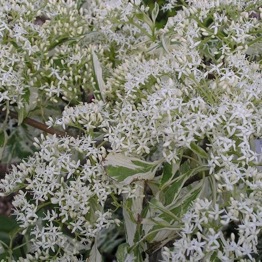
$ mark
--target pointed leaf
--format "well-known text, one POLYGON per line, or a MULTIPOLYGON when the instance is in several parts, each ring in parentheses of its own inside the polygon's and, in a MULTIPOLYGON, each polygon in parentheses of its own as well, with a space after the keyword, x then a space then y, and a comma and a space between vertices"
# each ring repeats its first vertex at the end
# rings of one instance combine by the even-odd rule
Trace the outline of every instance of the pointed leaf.
POLYGON ((160 39, 163 49, 168 53, 169 53, 168 44, 167 46, 166 40, 164 35, 162 35, 161 37, 160 35, 160 39))
POLYGON ((157 17, 159 13, 159 6, 157 2, 155 2, 155 5, 153 10, 152 11, 152 18, 153 22, 155 22, 157 17))
POLYGON ((133 251, 129 251, 130 249, 129 245, 126 243, 124 243, 119 246, 116 254, 117 262, 130 262, 137 261, 137 258, 135 256, 133 251))
POLYGON ((98 252, 97 241, 95 238, 95 242, 91 250, 89 258, 87 261, 92 262, 102 262, 102 257, 99 251, 98 252))
POLYGON ((129 246, 127 243, 124 243, 120 245, 119 246, 117 250, 116 257, 118 262, 125 262, 126 254, 128 254, 128 250, 129 246))
POLYGON ((175 201, 179 195, 185 183, 188 179, 201 172, 203 172, 209 170, 208 166, 199 166, 186 172, 175 179, 173 180, 172 184, 168 189, 164 189, 163 191, 165 196, 165 204, 169 204, 175 201))
POLYGON ((4 146, 6 143, 6 139, 7 135, 5 131, 0 131, 0 147, 4 147, 4 146))
POLYGON ((199 156, 206 159, 208 158, 208 156, 207 152, 195 143, 193 142, 191 142, 190 147, 193 152, 199 156))
POLYGON ((138 222, 140 219, 143 208, 144 192, 144 181, 136 181, 135 183, 138 185, 134 194, 137 197, 130 199, 131 198, 128 199, 124 193, 123 198, 123 213, 124 221, 126 232, 126 236, 128 244, 131 246, 136 242, 135 237, 138 232, 139 226, 140 226, 138 222))
POLYGON ((173 175, 172 164, 166 163, 164 163, 163 168, 163 173, 161 181, 161 185, 163 185, 171 178, 172 178, 173 175))
POLYGON ((8 136, 6 132, 7 131, 2 131, 4 130, 0 131, 0 160, 2 159, 4 150, 7 142, 8 140, 8 136))
POLYGON ((106 158, 105 163, 107 174, 112 178, 118 182, 122 184, 129 184, 137 180, 150 180, 154 178, 157 169, 161 163, 160 161, 152 162, 147 162, 133 157, 129 157, 122 154, 109 154, 106 158))
POLYGON ((203 190, 204 180, 200 181, 202 182, 197 183, 197 185, 192 188, 186 195, 181 198, 178 202, 168 206, 167 207, 170 211, 171 212, 181 217, 185 214, 190 207, 193 202, 197 199, 203 190))
POLYGON ((5 215, 0 215, 0 232, 4 232, 9 233, 14 230, 18 228, 19 227, 16 221, 16 220, 11 217, 3 216, 5 215))
POLYGON ((150 18, 147 14, 143 12, 144 13, 136 13, 135 15, 140 21, 144 22, 150 26, 151 29, 153 26, 152 20, 150 18))
POLYGON ((93 64, 94 74, 96 85, 96 90, 101 99, 105 100, 105 84, 102 75, 102 68, 99 61, 97 56, 93 50, 92 51, 92 60, 93 64))

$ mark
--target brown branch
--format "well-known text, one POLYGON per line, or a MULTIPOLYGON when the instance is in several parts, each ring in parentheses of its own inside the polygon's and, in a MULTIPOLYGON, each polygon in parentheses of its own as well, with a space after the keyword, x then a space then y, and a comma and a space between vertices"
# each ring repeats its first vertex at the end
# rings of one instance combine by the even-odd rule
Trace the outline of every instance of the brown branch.
MULTIPOLYGON (((54 134, 61 137, 68 136, 73 136, 73 135, 66 132, 55 129, 56 128, 49 127, 45 124, 35 120, 28 117, 27 117, 23 120, 23 124, 24 123, 31 126, 43 131, 43 132, 54 135, 54 134)), ((18 115, 17 113, 13 111, 9 111, 9 115, 11 118, 18 119, 18 115)), ((0 111, 4 112, 5 110, 4 111, 1 107, 0 110, 0 111)))
POLYGON ((27 124, 38 129, 43 131, 49 134, 54 134, 52 135, 56 134, 58 136, 67 136, 68 134, 67 132, 61 131, 51 127, 48 127, 47 125, 32 119, 27 117, 27 118, 24 119, 23 123, 27 124))
MULTIPOLYGON (((69 136, 73 136, 73 135, 63 131, 58 130, 54 128, 49 128, 47 125, 33 119, 26 117, 23 121, 23 123, 31 126, 43 131, 43 132, 54 135, 54 134, 61 137, 69 136)), ((12 164, 14 164, 16 163, 12 163, 10 164, 0 164, 0 179, 4 178, 5 174, 7 174, 12 164)), ((18 115, 17 113, 13 111, 9 111, 9 115, 11 118, 18 119, 18 115)), ((0 113, 6 111, 4 109, 0 107, 0 113)))

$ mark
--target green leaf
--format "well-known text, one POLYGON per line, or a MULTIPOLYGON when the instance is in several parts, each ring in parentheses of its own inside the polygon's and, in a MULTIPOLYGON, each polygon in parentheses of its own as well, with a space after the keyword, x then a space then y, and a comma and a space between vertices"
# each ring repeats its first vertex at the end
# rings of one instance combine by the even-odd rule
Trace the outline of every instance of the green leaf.
POLYGON ((24 90, 24 94, 22 96, 23 100, 27 103, 31 102, 30 101, 30 93, 31 93, 29 88, 25 88, 24 90))
POLYGON ((8 134, 4 131, 0 131, 0 147, 4 147, 6 143, 7 135, 8 134))
POLYGON ((164 193, 165 199, 165 203, 166 205, 170 204, 176 200, 180 193, 186 181, 190 178, 199 173, 209 170, 208 166, 199 166, 195 168, 190 170, 189 170, 183 174, 173 180, 171 186, 168 187, 168 189, 163 188, 162 191, 164 193))
POLYGON ((148 243, 154 243, 156 242, 156 238, 155 240, 157 234, 163 232, 162 236, 165 238, 165 237, 170 234, 166 233, 164 233, 163 230, 166 232, 168 231, 173 234, 175 230, 176 231, 180 231, 180 227, 169 225, 171 224, 159 217, 157 219, 153 220, 152 218, 151 222, 148 218, 148 220, 144 219, 142 220, 146 223, 153 223, 154 226, 152 227, 151 225, 151 229, 146 233, 144 237, 148 243))
POLYGON ((5 154, 3 156, 5 162, 8 162, 15 158, 17 158, 21 159, 26 158, 31 155, 34 151, 35 149, 32 145, 32 137, 28 131, 28 126, 23 124, 13 129, 8 139, 6 146, 5 154))
MULTIPOLYGON (((172 219, 175 220, 179 220, 179 217, 175 214, 172 212, 165 206, 159 201, 155 199, 152 199, 150 203, 150 205, 154 206, 156 210, 163 212, 161 213, 163 214, 167 214, 165 215, 172 219)), ((165 220, 169 222, 171 220, 165 220)))
POLYGON ((191 142, 190 147, 193 152, 199 156, 206 159, 208 158, 208 156, 207 152, 195 143, 193 142, 191 142))
POLYGON ((112 178, 118 182, 126 185, 138 180, 150 180, 154 178, 157 169, 161 163, 160 161, 152 162, 147 162, 133 157, 129 157, 119 153, 120 154, 108 154, 105 163, 107 174, 112 178))
POLYGON ((141 231, 141 218, 143 209, 144 191, 144 181, 137 181, 135 182, 137 186, 135 189, 134 195, 137 197, 133 198, 128 198, 124 193, 123 198, 123 212, 124 222, 126 234, 126 238, 129 245, 132 246, 140 239, 141 231))
POLYGON ((75 38, 71 38, 67 36, 60 36, 60 38, 56 38, 54 42, 50 44, 49 49, 48 47, 48 51, 50 51, 54 49, 56 47, 61 45, 66 42, 69 42, 69 44, 73 43, 77 41, 75 38))
POLYGON ((1 132, 0 130, 0 160, 2 159, 4 151, 6 145, 8 140, 8 136, 6 132, 7 131, 2 130, 1 132))
POLYGON ((164 163, 163 168, 163 174, 161 180, 161 185, 165 184, 171 177, 172 179, 173 174, 172 169, 172 164, 166 163, 164 163))
MULTIPOLYGON (((202 189, 203 183, 200 183, 190 191, 187 195, 183 197, 180 202, 174 205, 176 206, 169 207, 165 207, 158 204, 159 207, 162 212, 161 216, 159 217, 168 223, 173 224, 175 223, 173 222, 180 222, 183 216, 188 210, 192 204, 197 198, 200 194, 202 189)), ((160 225, 159 225, 152 227, 152 231, 155 231, 158 227, 160 232, 162 228, 160 225)))
POLYGON ((97 56, 93 50, 92 51, 92 59, 94 74, 94 76, 96 84, 96 90, 99 97, 99 98, 104 100, 105 98, 105 84, 102 75, 102 68, 99 61, 97 56))
POLYGON ((102 257, 98 249, 97 243, 97 239, 95 239, 95 241, 91 250, 90 254, 89 259, 88 261, 93 262, 102 262, 102 257))
POLYGON ((180 217, 181 217, 186 213, 188 209, 191 205, 196 199, 200 194, 203 188, 203 180, 200 182, 195 186, 184 196, 177 202, 167 207, 172 210, 170 211, 180 217))
POLYGON ((18 125, 21 125, 26 117, 27 115, 27 113, 25 107, 21 108, 18 110, 18 125))
POLYGON ((18 224, 17 224, 16 220, 10 217, 5 217, 7 216, 0 215, 0 232, 3 232, 8 233, 18 228, 18 224))
POLYGON ((125 262, 126 255, 128 254, 129 245, 126 243, 124 243, 120 245, 119 246, 116 253, 117 262, 125 262))
POLYGON ((148 242, 152 243, 158 241, 156 242, 160 242, 163 240, 167 238, 170 233, 174 233, 173 231, 177 229, 178 224, 176 223, 176 226, 173 226, 175 222, 180 222, 181 218, 175 213, 171 212, 168 207, 164 206, 161 202, 155 199, 151 199, 150 204, 151 208, 153 208, 152 213, 156 213, 154 212, 160 213, 159 216, 155 217, 153 221, 155 225, 147 232, 146 236, 145 236, 148 242))
MULTIPOLYGON (((0 260, 2 259, 7 262, 10 255, 10 251, 9 253, 8 248, 9 247, 11 242, 12 242, 12 235, 16 232, 17 232, 18 227, 19 227, 17 223, 13 218, 1 215, 0 216, 0 251, 1 249, 0 256, 0 260)), ((18 250, 16 250, 14 253, 21 252, 18 250)))
POLYGON ((167 41, 168 41, 165 37, 165 35, 161 35, 160 37, 160 41, 163 48, 168 54, 169 52, 168 45, 167 41))
MULTIPOLYGON (((154 221, 163 221, 159 224, 152 227, 148 234, 148 241, 154 241, 157 236, 158 241, 162 241, 169 235, 168 229, 166 229, 166 224, 162 222, 170 223, 170 227, 176 222, 176 227, 180 221, 182 217, 187 211, 191 205, 194 200, 199 196, 203 189, 204 178, 196 185, 185 195, 180 194, 182 190, 183 186, 187 179, 196 174, 205 170, 209 170, 207 166, 200 166, 192 170, 188 169, 187 164, 183 164, 180 169, 185 173, 181 175, 177 178, 173 180, 173 184, 169 188, 169 190, 164 189, 162 190, 165 195, 166 201, 170 205, 164 206, 161 202, 156 199, 151 199, 150 203, 156 210, 161 211, 160 215, 154 221), (165 228, 162 234, 157 232, 161 232, 165 228)), ((176 230, 170 228, 169 230, 176 230)))
POLYGON ((8 247, 10 243, 10 237, 8 233, 0 231, 0 243, 3 243, 7 245, 8 247))
POLYGON ((131 261, 142 262, 143 260, 141 255, 142 251, 139 247, 135 248, 132 250, 130 250, 130 246, 126 243, 122 243, 118 248, 116 254, 117 262, 122 262, 131 261))
POLYGON ((0 261, 3 262, 8 261, 9 255, 9 254, 7 251, 0 254, 0 261))
POLYGON ((134 215, 132 211, 132 204, 133 204, 131 199, 124 199, 123 212, 124 223, 126 235, 126 239, 129 245, 133 245, 134 243, 134 239, 137 227, 136 221, 134 215))
POLYGON ((159 13, 159 6, 157 2, 155 2, 155 5, 153 10, 152 11, 152 16, 151 14, 153 22, 155 23, 156 21, 156 19, 159 13))
POLYGON ((180 174, 184 174, 188 172, 192 169, 192 167, 189 160, 186 161, 182 164, 180 165, 179 172, 180 174))
POLYGON ((31 88, 26 90, 26 92, 23 96, 23 98, 26 102, 25 106, 24 104, 24 109, 26 113, 27 116, 28 114, 28 113, 36 108, 37 104, 38 96, 38 92, 37 88, 33 88, 33 87, 31 88))
POLYGON ((166 162, 166 163, 163 164, 163 172, 160 185, 162 186, 160 187, 163 187, 169 184, 170 181, 172 181, 172 179, 176 174, 180 166, 178 165, 180 164, 170 164, 166 162))
POLYGON ((136 13, 135 15, 140 21, 144 22, 149 25, 150 28, 153 28, 154 25, 152 21, 148 15, 144 13, 136 13))

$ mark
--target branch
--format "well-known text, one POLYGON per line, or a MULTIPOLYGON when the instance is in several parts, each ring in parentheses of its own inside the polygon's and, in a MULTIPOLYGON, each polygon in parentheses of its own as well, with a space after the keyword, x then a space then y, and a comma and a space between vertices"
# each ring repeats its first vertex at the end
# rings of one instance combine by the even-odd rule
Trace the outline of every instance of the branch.
MULTIPOLYGON (((73 135, 66 132, 55 129, 56 128, 49 127, 45 124, 35 120, 28 117, 26 117, 23 121, 23 123, 31 126, 43 131, 43 132, 54 135, 54 134, 61 137, 68 136, 73 136, 73 135)), ((17 113, 13 111, 9 111, 9 115, 11 118, 18 119, 18 115, 17 113)), ((0 108, 0 111, 2 112, 6 111, 2 108, 0 108)))
MULTIPOLYGON (((69 136, 73 136, 73 135, 63 131, 58 130, 54 128, 50 128, 45 124, 35 120, 28 117, 26 117, 23 122, 23 123, 36 128, 43 131, 43 132, 54 135, 54 134, 61 137, 69 136)), ((4 178, 5 174, 8 173, 9 170, 12 164, 16 164, 15 163, 12 163, 8 164, 0 164, 0 179, 4 178)), ((14 119, 18 119, 18 115, 17 113, 13 111, 9 111, 9 116, 14 119)), ((4 112, 6 113, 4 109, 0 107, 0 113, 4 112)))

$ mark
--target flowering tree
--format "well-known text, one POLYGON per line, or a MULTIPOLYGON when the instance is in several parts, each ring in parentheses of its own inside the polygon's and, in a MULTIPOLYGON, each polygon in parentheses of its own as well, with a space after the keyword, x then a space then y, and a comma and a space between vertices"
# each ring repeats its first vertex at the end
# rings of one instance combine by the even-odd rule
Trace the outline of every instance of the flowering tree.
POLYGON ((259 241, 262 224, 262 176, 259 159, 261 152, 259 146, 262 129, 261 49, 262 45, 261 0, 168 0, 162 8, 164 12, 170 10, 176 14, 169 18, 164 28, 158 29, 156 22, 159 11, 158 3, 151 10, 139 0, 92 0, 82 1, 60 0, 5 0, 0 2, 0 82, 1 121, 0 146, 2 163, 16 162, 1 181, 0 188, 2 196, 13 194, 13 210, 16 220, 0 240, 0 258, 7 261, 102 261, 101 249, 108 235, 122 227, 126 238, 118 240, 114 234, 113 241, 117 247, 117 261, 157 261, 259 261, 259 241))

